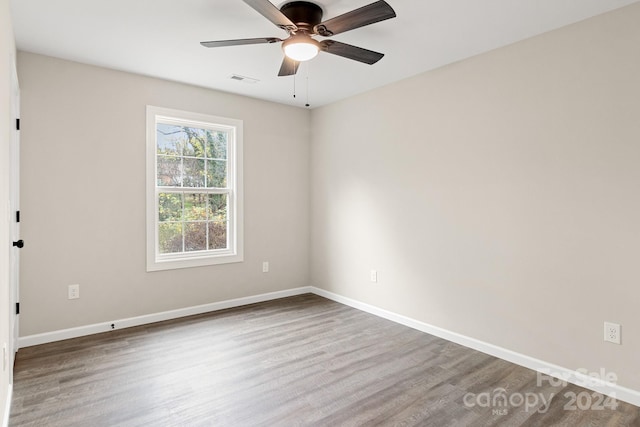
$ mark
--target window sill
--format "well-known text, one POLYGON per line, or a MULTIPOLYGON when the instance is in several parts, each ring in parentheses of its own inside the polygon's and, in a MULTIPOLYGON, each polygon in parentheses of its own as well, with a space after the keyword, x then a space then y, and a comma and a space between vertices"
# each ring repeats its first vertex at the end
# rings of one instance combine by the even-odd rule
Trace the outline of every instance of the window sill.
POLYGON ((151 259, 147 260, 147 272, 161 271, 168 270, 216 265, 242 262, 243 258, 242 254, 230 254, 228 255, 205 256, 177 258, 155 259, 151 259))

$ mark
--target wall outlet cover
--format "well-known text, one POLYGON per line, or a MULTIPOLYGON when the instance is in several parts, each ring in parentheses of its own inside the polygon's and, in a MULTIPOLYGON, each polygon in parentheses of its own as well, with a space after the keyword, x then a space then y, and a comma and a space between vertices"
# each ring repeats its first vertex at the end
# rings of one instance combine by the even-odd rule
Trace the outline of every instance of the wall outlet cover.
POLYGON ((79 290, 79 284, 68 285, 68 299, 77 299, 80 297, 79 290))
POLYGON ((608 322, 604 322, 604 341, 609 342, 616 344, 621 344, 621 327, 619 324, 608 322))
POLYGON ((370 278, 371 282, 377 283, 376 282, 378 281, 378 275, 377 270, 371 270, 370 274, 370 278))

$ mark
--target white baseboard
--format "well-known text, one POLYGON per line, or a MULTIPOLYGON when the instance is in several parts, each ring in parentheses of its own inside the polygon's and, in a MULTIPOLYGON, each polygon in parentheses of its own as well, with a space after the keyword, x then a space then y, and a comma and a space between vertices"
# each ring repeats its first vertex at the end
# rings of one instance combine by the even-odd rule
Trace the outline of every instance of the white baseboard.
POLYGON ((631 389, 606 381, 606 378, 597 378, 578 371, 562 367, 488 343, 444 329, 404 316, 349 298, 321 289, 312 287, 311 292, 315 294, 377 316, 412 328, 479 351, 542 373, 591 390, 607 395, 636 406, 640 406, 640 391, 631 389))
POLYGON ((5 403, 4 414, 2 423, 2 427, 8 427, 9 423, 10 412, 12 399, 12 384, 9 384, 8 387, 7 394, 7 398, 5 403))
POLYGON ((210 312, 256 303, 312 292, 312 287, 302 287, 292 289, 267 293, 206 304, 152 314, 104 322, 61 330, 21 337, 18 340, 18 346, 21 348, 99 333, 173 319, 210 312))
POLYGON ((112 324, 119 329, 215 311, 307 293, 312 293, 374 315, 482 352, 516 364, 566 381, 635 405, 640 407, 640 391, 626 388, 580 372, 562 367, 488 343, 441 328, 368 304, 312 286, 307 286, 283 291, 279 291, 196 306, 147 315, 39 334, 19 338, 18 343, 20 348, 109 331, 112 324))

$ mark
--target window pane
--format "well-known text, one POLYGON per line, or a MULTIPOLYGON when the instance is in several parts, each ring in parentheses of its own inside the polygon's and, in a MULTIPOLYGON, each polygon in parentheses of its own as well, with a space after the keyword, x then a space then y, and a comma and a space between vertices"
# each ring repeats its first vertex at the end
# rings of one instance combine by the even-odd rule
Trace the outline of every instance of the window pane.
POLYGON ((208 222, 209 236, 209 249, 227 249, 227 222, 208 222))
POLYGON ((206 154, 208 158, 219 159, 227 159, 227 133, 218 131, 207 131, 207 150, 206 154))
POLYGON ((184 158, 184 176, 183 183, 184 187, 204 187, 204 169, 205 161, 203 160, 191 158, 184 158))
POLYGON ((184 209, 185 220, 207 220, 207 194, 189 193, 184 194, 185 199, 184 201, 185 211, 184 209))
POLYGON ((209 194, 208 197, 209 204, 208 215, 208 220, 219 221, 227 221, 227 200, 228 196, 225 194, 209 194))
POLYGON ((147 228, 152 231, 147 234, 147 271, 152 271, 239 262, 243 260, 243 226, 236 221, 242 217, 242 178, 238 173, 242 168, 243 149, 242 138, 242 121, 198 113, 192 113, 147 105, 146 157, 150 163, 146 174, 147 228))
POLYGON ((207 248, 206 239, 206 222, 190 222, 185 224, 185 251, 191 251, 206 250, 207 248))
POLYGON ((185 145, 184 148, 184 156, 200 157, 204 158, 205 155, 204 148, 207 139, 206 135, 207 131, 203 129, 187 127, 182 127, 184 138, 185 145))
POLYGON ((158 217, 160 222, 169 221, 181 221, 183 209, 182 202, 182 195, 174 193, 160 193, 158 203, 159 215, 158 217))
POLYGON ((174 253, 178 253, 183 251, 182 238, 182 223, 159 223, 158 237, 159 251, 161 254, 174 253))
POLYGON ((159 155, 157 159, 157 186, 181 186, 181 158, 177 157, 170 157, 159 155))
POLYGON ((214 187, 225 188, 227 185, 227 160, 207 160, 207 187, 214 187))
POLYGON ((182 155, 182 148, 179 140, 182 133, 181 128, 177 126, 164 124, 160 124, 155 125, 157 130, 156 134, 157 154, 166 154, 178 156, 182 155))

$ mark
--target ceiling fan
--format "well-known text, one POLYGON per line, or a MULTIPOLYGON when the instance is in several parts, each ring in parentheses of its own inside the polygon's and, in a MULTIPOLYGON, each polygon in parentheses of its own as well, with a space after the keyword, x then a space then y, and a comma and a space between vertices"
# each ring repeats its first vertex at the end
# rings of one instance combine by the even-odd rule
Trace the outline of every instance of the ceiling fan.
POLYGON ((306 1, 294 1, 286 3, 279 9, 268 0, 242 0, 278 27, 286 31, 290 36, 285 39, 270 37, 200 42, 204 47, 219 47, 282 42, 285 55, 278 76, 296 75, 300 62, 312 59, 321 51, 340 56, 368 64, 374 64, 382 58, 384 54, 329 39, 318 41, 313 38, 314 35, 328 37, 351 30, 395 17, 395 13, 389 4, 382 0, 378 1, 322 22, 323 9, 316 4, 306 1))

